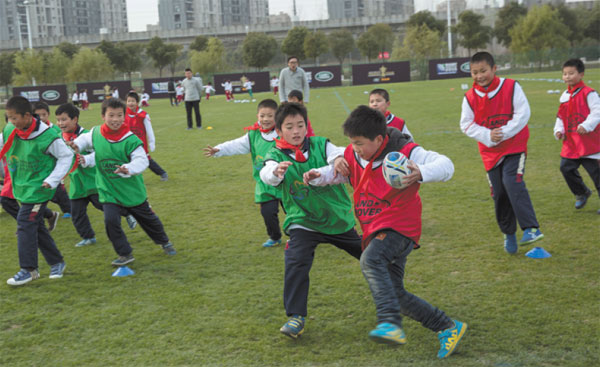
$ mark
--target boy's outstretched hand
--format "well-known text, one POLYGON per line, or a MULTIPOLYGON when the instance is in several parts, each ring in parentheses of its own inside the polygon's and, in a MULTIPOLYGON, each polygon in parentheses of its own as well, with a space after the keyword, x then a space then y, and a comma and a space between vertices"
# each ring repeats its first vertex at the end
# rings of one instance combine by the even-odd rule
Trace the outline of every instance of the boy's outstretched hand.
POLYGON ((293 163, 289 161, 285 161, 279 163, 273 172, 274 175, 281 179, 283 179, 285 174, 286 173, 289 166, 293 164, 293 163))
POLYGON ((346 161, 344 157, 340 156, 334 160, 334 170, 336 174, 340 174, 342 176, 346 177, 350 175, 349 165, 347 161, 346 161))
POLYGON ((207 157, 211 157, 215 155, 216 153, 220 151, 220 149, 212 147, 210 145, 206 145, 208 146, 202 150, 204 150, 204 155, 207 157))
POLYGON ((402 179, 402 183, 403 187, 408 187, 413 184, 419 182, 417 181, 422 181, 422 175, 420 170, 417 165, 413 162, 409 160, 409 164, 407 166, 411 171, 411 173, 406 176, 402 179))
POLYGON ((321 176, 321 173, 315 170, 316 169, 311 169, 303 174, 303 182, 307 185, 309 184, 309 180, 310 181, 317 178, 321 176))
POLYGON ((120 165, 116 165, 117 169, 113 172, 116 174, 122 174, 129 175, 129 171, 127 167, 123 165, 119 166, 120 165))

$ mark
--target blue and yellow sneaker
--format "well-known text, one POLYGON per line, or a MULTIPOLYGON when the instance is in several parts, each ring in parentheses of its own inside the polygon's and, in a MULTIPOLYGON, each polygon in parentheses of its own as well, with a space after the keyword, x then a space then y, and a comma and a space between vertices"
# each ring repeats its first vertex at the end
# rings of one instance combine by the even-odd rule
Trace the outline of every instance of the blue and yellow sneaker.
POLYGON ((452 354, 460 341, 464 334, 467 329, 467 324, 456 320, 452 320, 454 321, 454 327, 438 332, 438 338, 440 342, 440 349, 438 353, 438 358, 445 358, 452 354))
POLYGON ((261 245, 264 247, 273 247, 277 246, 281 244, 281 239, 277 240, 273 240, 269 238, 266 242, 261 245))
POLYGON ((510 254, 514 254, 517 252, 518 248, 516 237, 516 234, 509 234, 511 235, 504 234, 504 248, 506 252, 510 254))
POLYGON ((403 329, 394 324, 388 323, 379 323, 376 328, 369 333, 369 338, 375 342, 395 345, 400 344, 405 344, 407 341, 407 339, 403 329))
POLYGON ((576 195, 575 209, 582 209, 586 204, 588 199, 592 194, 591 190, 588 190, 585 194, 581 195, 576 195))
POLYGON ((304 324, 305 320, 303 316, 299 315, 292 315, 292 317, 280 328, 280 332, 294 339, 298 338, 302 334, 304 330, 304 324))
POLYGON ((541 240, 544 236, 539 229, 540 228, 529 228, 524 230, 523 236, 519 244, 520 245, 527 245, 539 240, 541 240))

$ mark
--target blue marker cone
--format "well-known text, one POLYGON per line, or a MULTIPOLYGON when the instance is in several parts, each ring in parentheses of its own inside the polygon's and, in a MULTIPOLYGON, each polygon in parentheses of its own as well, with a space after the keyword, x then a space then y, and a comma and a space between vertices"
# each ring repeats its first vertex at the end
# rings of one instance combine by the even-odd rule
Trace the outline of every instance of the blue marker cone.
POLYGON ((121 266, 123 267, 120 267, 112 273, 112 276, 115 277, 124 277, 132 275, 136 274, 135 273, 133 270, 126 266, 121 266))
POLYGON ((527 251, 526 256, 533 259, 541 259, 548 258, 552 256, 551 254, 541 247, 535 247, 528 252, 527 251))

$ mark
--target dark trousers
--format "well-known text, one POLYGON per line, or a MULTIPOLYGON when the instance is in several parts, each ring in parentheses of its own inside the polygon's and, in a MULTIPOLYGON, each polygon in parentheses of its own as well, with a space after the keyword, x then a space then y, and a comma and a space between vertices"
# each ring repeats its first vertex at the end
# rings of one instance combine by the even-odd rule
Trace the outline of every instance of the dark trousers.
MULTIPOLYGON (((0 204, 4 210, 16 220, 20 207, 17 200, 11 198, 5 197, 0 197, 0 204)), ((53 211, 46 207, 44 208, 43 214, 43 218, 47 219, 53 216, 53 211)))
POLYGON ((201 127, 202 123, 200 112, 199 103, 201 102, 198 100, 196 101, 185 101, 186 110, 187 116, 187 120, 188 128, 192 128, 193 124, 192 117, 192 108, 194 109, 197 127, 201 127))
POLYGON ((154 159, 150 158, 149 159, 149 167, 151 171, 157 175, 161 176, 164 174, 166 174, 166 172, 154 159))
POLYGON ((431 305, 424 300, 406 291, 403 282, 407 257, 414 247, 414 241, 394 231, 382 231, 370 241, 360 260, 361 270, 370 288, 376 307, 378 323, 388 322, 402 327, 402 315, 407 316, 419 322, 425 327, 436 332, 452 327, 453 321, 441 310, 431 305))
POLYGON ((265 202, 260 203, 261 214, 264 220, 268 235, 270 239, 276 241, 281 239, 282 235, 279 223, 278 214, 278 210, 280 201, 276 199, 265 202))
POLYGON ((43 221, 43 214, 46 208, 47 202, 36 204, 22 204, 17 215, 17 234, 18 250, 20 267, 30 271, 38 268, 38 247, 49 265, 54 265, 63 261, 62 255, 58 249, 43 221))
POLYGON ((57 187, 55 194, 51 201, 59 205, 60 208, 63 213, 70 213, 71 207, 70 200, 66 191, 64 184, 60 183, 57 187))
POLYGON ((168 92, 170 103, 172 105, 178 105, 178 102, 176 97, 176 93, 174 92, 168 92))
POLYGON ((300 229, 293 229, 289 231, 290 233, 290 238, 286 247, 285 256, 284 299, 284 307, 288 316, 297 314, 303 316, 307 316, 307 302, 309 287, 309 274, 314 258, 314 252, 318 244, 323 243, 329 243, 345 251, 357 259, 359 259, 362 251, 361 246, 361 239, 354 229, 344 233, 335 235, 331 235, 300 229))
POLYGON ((569 188, 574 195, 586 195, 590 190, 585 184, 581 176, 578 171, 579 166, 582 165, 592 179, 592 180, 599 195, 600 195, 600 160, 583 158, 577 159, 573 159, 561 158, 560 170, 569 188))
MULTIPOLYGON (((71 200, 71 205, 72 221, 76 230, 82 239, 88 239, 95 238, 95 232, 92 227, 87 214, 87 207, 90 202, 97 210, 103 211, 103 205, 99 202, 99 198, 98 194, 93 194, 87 197, 71 200)), ((121 207, 120 214, 122 216, 126 216, 130 214, 125 208, 121 207)))
POLYGON ((496 217, 499 227, 504 234, 515 234, 517 221, 522 229, 533 228, 539 228, 534 209, 527 189, 523 178, 526 157, 524 153, 518 154, 505 156, 503 161, 498 165, 487 172, 489 181, 492 187, 492 195, 494 200, 496 217))
MULTIPOLYGON (((121 212, 124 207, 110 203, 104 203, 103 206, 106 230, 108 238, 110 239, 117 254, 121 256, 125 256, 132 253, 132 249, 122 228, 121 223, 121 212)), ((169 239, 164 230, 163 224, 158 217, 153 211, 147 201, 137 206, 124 208, 131 214, 146 233, 156 244, 163 245, 168 243, 169 239)))

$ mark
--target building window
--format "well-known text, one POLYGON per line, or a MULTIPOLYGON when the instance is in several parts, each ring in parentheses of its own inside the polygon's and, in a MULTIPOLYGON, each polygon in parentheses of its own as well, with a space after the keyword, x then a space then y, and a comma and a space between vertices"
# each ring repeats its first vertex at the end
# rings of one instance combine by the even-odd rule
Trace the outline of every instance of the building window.
POLYGON ((174 17, 174 21, 176 22, 180 22, 181 18, 181 15, 179 14, 175 14, 174 17))

